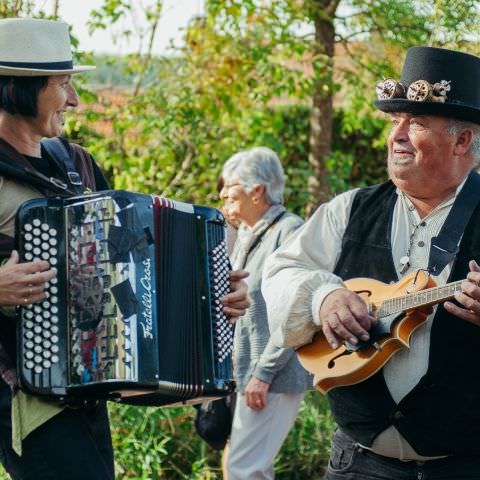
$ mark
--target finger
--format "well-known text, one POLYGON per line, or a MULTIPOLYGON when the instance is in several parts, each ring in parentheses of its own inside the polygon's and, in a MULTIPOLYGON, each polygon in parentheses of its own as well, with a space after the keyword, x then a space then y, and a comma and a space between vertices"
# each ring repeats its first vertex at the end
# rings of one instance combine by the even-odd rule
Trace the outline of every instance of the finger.
POLYGON ((255 407, 255 402, 252 396, 249 392, 245 392, 245 397, 246 403, 248 407, 253 408, 255 407))
POLYGON ((247 310, 245 309, 249 308, 251 303, 249 298, 248 297, 244 297, 239 300, 233 301, 229 301, 224 298, 222 300, 222 304, 226 307, 247 310))
POLYGON ((472 271, 467 274, 467 282, 462 282, 462 291, 466 285, 466 284, 470 284, 476 287, 480 287, 480 272, 472 271))
POLYGON ((235 282, 243 279, 248 277, 251 274, 247 271, 243 270, 236 270, 230 272, 230 280, 231 282, 235 282))
POLYGON ((327 341, 333 350, 338 348, 340 344, 340 340, 335 333, 331 328, 329 324, 326 321, 322 323, 322 330, 327 341))
POLYGON ((457 316, 457 317, 470 322, 476 325, 480 326, 480 315, 471 311, 465 309, 458 306, 451 302, 445 302, 444 305, 445 310, 446 310, 453 315, 457 316))
POLYGON ((57 271, 55 268, 49 268, 49 270, 43 271, 38 271, 27 276, 25 280, 28 284, 33 285, 43 285, 51 280, 56 277, 57 271))
POLYGON ((347 328, 343 322, 345 321, 345 316, 341 319, 337 313, 333 313, 328 316, 326 320, 333 331, 337 337, 348 341, 353 344, 359 343, 358 340, 354 334, 347 328))
POLYGON ((368 336, 368 332, 370 329, 374 320, 369 314, 367 306, 365 302, 359 297, 355 295, 347 306, 348 306, 357 323, 361 326, 368 336))
POLYGON ((227 294, 223 296, 221 300, 223 304, 231 304, 239 301, 244 302, 249 302, 247 291, 247 287, 246 286, 242 286, 234 291, 227 294))
POLYGON ((244 316, 246 312, 246 309, 241 309, 224 306, 223 311, 226 316, 234 318, 238 318, 244 316))
POLYGON ((17 251, 13 249, 9 258, 5 264, 5 266, 10 265, 14 265, 18 263, 19 261, 19 255, 17 251))
POLYGON ((260 396, 256 395, 252 395, 251 399, 250 400, 250 408, 255 409, 253 410, 258 411, 264 408, 264 405, 262 400, 260 396))
POLYGON ((455 298, 457 301, 459 303, 466 309, 478 315, 480 315, 480 303, 474 298, 462 292, 458 292, 455 294, 455 298))
POLYGON ((476 261, 474 260, 470 260, 469 265, 470 270, 473 272, 480 272, 480 267, 476 261))
POLYGON ((18 269, 23 273, 30 274, 34 274, 38 272, 41 272, 49 270, 51 268, 50 264, 46 261, 42 260, 35 260, 31 262, 22 263, 18 265, 18 269))
POLYGON ((33 304, 42 302, 45 298, 45 292, 41 292, 25 298, 28 298, 29 302, 29 304, 33 304))
POLYGON ((25 296, 32 297, 41 294, 44 290, 44 286, 42 285, 27 285, 18 290, 18 294, 25 298, 25 296))
POLYGON ((479 274, 469 273, 467 277, 467 281, 463 281, 461 284, 461 292, 475 299, 476 299, 480 298, 480 289, 479 285, 473 276, 479 274))
MULTIPOLYGON (((352 343, 356 343, 360 339, 367 341, 369 337, 368 331, 360 324, 357 316, 347 307, 341 307, 336 313, 343 327, 351 333, 350 337, 345 337, 352 343)), ((370 325, 370 321, 368 318, 368 314, 360 308, 358 308, 359 314, 363 312, 367 318, 369 327, 370 325)))

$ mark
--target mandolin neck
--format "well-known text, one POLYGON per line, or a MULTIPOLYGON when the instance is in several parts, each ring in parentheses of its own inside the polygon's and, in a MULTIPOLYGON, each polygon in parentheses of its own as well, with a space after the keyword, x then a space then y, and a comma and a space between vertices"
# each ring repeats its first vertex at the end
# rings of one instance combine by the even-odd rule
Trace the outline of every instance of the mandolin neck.
POLYGON ((392 314, 399 313, 407 310, 429 306, 444 302, 453 298, 456 292, 461 291, 461 284, 463 280, 447 284, 443 286, 430 288, 417 292, 385 300, 378 305, 378 317, 384 317, 392 314))

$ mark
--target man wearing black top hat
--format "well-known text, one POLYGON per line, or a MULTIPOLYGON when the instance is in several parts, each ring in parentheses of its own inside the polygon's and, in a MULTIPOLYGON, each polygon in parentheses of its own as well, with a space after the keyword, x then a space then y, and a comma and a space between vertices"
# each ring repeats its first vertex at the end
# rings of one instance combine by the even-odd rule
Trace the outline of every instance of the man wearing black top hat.
POLYGON ((317 332, 335 349, 346 341, 352 349, 374 340, 380 321, 370 316, 364 301, 343 284, 344 280, 360 277, 375 279, 386 284, 395 283, 405 276, 423 270, 440 286, 460 280, 455 297, 425 313, 426 320, 412 333, 409 347, 395 354, 380 370, 356 384, 333 388, 327 394, 338 428, 333 440, 327 479, 395 480, 448 479, 480 479, 480 261, 480 176, 473 171, 480 165, 480 59, 464 53, 429 47, 417 47, 408 50, 401 80, 387 79, 377 85, 377 107, 388 114, 392 123, 388 141, 388 171, 390 180, 383 184, 347 192, 322 205, 305 226, 270 258, 265 267, 263 291, 271 318, 277 322, 271 326, 273 340, 280 346, 298 347, 309 343, 317 332))

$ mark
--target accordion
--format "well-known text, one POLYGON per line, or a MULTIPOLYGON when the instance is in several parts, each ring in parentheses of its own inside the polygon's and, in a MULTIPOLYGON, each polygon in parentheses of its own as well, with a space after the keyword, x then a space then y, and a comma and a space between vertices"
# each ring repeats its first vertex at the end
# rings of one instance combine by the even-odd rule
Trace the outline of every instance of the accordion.
POLYGON ((44 302, 18 308, 17 365, 21 387, 30 393, 68 400, 87 398, 110 399, 132 404, 155 405, 195 402, 203 398, 225 396, 233 391, 232 364, 233 327, 222 311, 221 297, 230 291, 229 280, 230 265, 226 249, 224 220, 219 210, 174 201, 159 197, 121 191, 106 191, 77 197, 36 199, 24 203, 19 209, 16 220, 16 244, 22 261, 45 260, 57 269, 57 276, 47 284, 44 302))

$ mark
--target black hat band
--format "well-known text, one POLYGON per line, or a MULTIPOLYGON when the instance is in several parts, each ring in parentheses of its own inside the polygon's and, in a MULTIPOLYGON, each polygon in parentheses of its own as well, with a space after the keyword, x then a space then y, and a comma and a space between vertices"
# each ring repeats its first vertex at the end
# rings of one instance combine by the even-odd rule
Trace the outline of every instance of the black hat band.
POLYGON ((35 69, 46 70, 73 70, 73 61, 48 62, 5 62, 0 60, 0 66, 6 67, 21 68, 35 69))

